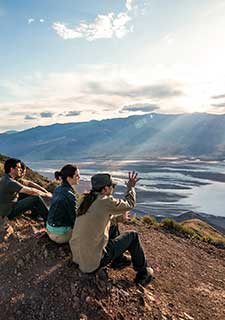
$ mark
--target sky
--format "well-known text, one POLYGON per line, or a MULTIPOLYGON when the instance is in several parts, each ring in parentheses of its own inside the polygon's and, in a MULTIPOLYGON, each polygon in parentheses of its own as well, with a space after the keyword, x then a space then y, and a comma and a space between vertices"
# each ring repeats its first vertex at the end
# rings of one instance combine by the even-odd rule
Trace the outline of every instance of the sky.
POLYGON ((225 113, 225 0, 82 0, 0 0, 0 133, 10 130, 22 130, 40 125, 97 120, 141 114, 152 112, 171 114, 202 112, 221 114, 225 113))

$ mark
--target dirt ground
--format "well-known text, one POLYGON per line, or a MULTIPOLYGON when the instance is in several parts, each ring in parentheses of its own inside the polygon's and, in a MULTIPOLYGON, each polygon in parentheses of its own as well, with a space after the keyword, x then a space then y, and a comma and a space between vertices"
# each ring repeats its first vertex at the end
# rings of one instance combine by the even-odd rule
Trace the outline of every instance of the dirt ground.
POLYGON ((205 320, 225 320, 225 250, 198 241, 179 237, 172 234, 154 229, 141 223, 120 226, 120 230, 134 229, 139 232, 149 265, 154 268, 155 274, 153 281, 145 288, 135 285, 133 281, 135 273, 131 267, 121 270, 103 269, 94 274, 88 275, 82 274, 72 262, 68 245, 56 245, 48 239, 47 234, 38 239, 35 233, 42 225, 27 219, 22 218, 7 225, 7 230, 1 230, 0 237, 0 320, 58 320, 113 319, 184 320, 200 319, 205 320))

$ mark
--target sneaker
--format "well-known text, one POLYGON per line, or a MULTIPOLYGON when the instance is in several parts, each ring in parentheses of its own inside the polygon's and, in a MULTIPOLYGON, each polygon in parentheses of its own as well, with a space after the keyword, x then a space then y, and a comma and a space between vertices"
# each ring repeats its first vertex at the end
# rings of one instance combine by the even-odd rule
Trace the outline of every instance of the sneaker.
POLYGON ((145 271, 138 272, 136 275, 135 282, 137 284, 144 286, 148 284, 152 279, 154 271, 153 270, 151 267, 147 267, 145 271))
POLYGON ((122 256, 116 259, 111 263, 110 267, 114 269, 122 269, 131 265, 131 260, 130 256, 124 255, 122 255, 122 256))

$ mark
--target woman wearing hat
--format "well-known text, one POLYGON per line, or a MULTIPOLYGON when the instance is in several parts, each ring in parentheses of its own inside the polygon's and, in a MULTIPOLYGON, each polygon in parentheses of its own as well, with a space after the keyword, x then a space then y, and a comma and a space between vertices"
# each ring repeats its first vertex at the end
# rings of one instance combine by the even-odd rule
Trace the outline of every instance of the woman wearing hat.
POLYGON ((116 199, 112 196, 114 184, 111 175, 107 174, 96 174, 91 179, 92 189, 89 193, 85 194, 77 213, 76 221, 73 230, 72 237, 70 241, 70 245, 73 257, 73 261, 78 264, 81 271, 87 273, 94 272, 99 268, 108 265, 122 256, 125 251, 129 251, 134 268, 137 273, 136 275, 135 282, 144 285, 148 283, 151 279, 153 274, 153 270, 147 266, 143 250, 139 241, 137 232, 133 231, 128 231, 113 238, 110 229, 112 216, 125 215, 127 211, 133 208, 136 203, 136 194, 134 188, 138 180, 137 173, 133 172, 129 174, 129 179, 127 183, 127 191, 124 199, 116 199))

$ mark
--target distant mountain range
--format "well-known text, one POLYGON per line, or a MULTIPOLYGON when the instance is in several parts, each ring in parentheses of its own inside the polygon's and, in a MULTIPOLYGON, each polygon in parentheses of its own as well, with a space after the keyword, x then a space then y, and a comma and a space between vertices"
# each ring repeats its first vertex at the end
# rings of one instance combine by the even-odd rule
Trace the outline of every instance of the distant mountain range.
POLYGON ((46 126, 40 126, 23 131, 9 134, 5 133, 0 135, 0 152, 8 155, 17 157, 28 160, 63 159, 107 158, 140 159, 146 158, 147 159, 161 157, 190 157, 206 159, 225 159, 225 115, 218 115, 201 113, 174 115, 170 114, 160 114, 152 113, 143 115, 97 121, 63 124, 57 124, 46 126))

